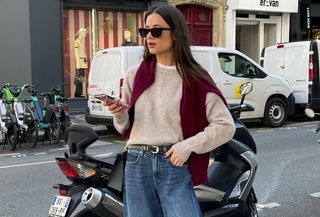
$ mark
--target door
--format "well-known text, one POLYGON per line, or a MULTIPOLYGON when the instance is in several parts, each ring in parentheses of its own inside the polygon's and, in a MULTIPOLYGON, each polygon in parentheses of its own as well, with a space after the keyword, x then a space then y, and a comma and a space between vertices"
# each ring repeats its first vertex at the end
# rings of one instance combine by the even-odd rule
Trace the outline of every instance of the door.
POLYGON ((282 77, 284 76, 284 70, 285 66, 284 64, 285 50, 284 45, 280 44, 282 45, 278 45, 265 48, 264 61, 263 66, 266 70, 268 72, 274 75, 276 75, 282 77))
POLYGON ((288 81, 293 90, 295 98, 295 102, 298 104, 303 104, 308 103, 308 97, 309 75, 309 41, 307 45, 303 45, 303 44, 295 46, 286 46, 285 51, 284 66, 284 76, 283 74, 284 79, 288 81))
POLYGON ((204 7, 196 5, 177 5, 177 8, 182 12, 184 16, 189 29, 190 36, 192 45, 208 46, 212 46, 213 45, 212 36, 213 25, 212 16, 212 10, 209 8, 204 7))
POLYGON ((262 75, 258 68, 251 62, 243 57, 239 55, 231 53, 219 53, 218 55, 220 67, 219 74, 219 80, 221 90, 227 101, 229 105, 239 105, 241 100, 241 96, 239 93, 239 89, 241 84, 247 82, 253 82, 253 89, 251 93, 245 97, 245 103, 249 104, 255 108, 255 111, 249 112, 245 112, 241 113, 241 117, 250 118, 263 117, 262 109, 263 109, 261 105, 264 105, 265 101, 263 97, 262 91, 263 87, 263 79, 264 75, 262 75), (255 71, 256 75, 250 75, 248 69, 251 68, 255 71))

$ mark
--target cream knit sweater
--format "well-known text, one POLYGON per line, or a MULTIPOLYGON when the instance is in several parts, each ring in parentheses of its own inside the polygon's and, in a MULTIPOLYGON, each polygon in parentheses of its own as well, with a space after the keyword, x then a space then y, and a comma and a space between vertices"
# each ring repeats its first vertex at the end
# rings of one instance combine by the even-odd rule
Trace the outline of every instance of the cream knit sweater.
MULTIPOLYGON (((129 139, 126 145, 155 145, 159 146, 166 145, 172 145, 180 158, 186 162, 192 152, 199 154, 208 152, 218 147, 228 141, 233 137, 235 130, 233 119, 227 108, 219 96, 211 92, 206 95, 206 113, 209 124, 205 129, 194 136, 184 140, 180 123, 180 102, 182 95, 182 80, 175 67, 176 66, 165 66, 157 63, 155 74, 155 82, 140 95, 135 104, 135 108, 134 121, 129 139)), ((122 100, 128 104, 130 100, 135 76, 139 66, 134 66, 129 69, 124 83, 122 100)), ((122 115, 114 118, 114 124, 116 128, 120 133, 124 133, 129 126, 129 116, 127 112, 122 115)))

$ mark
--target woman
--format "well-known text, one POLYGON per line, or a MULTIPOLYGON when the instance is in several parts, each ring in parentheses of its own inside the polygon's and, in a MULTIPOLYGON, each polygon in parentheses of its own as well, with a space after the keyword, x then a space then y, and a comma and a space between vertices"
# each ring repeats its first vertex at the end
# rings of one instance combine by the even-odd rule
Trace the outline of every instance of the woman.
POLYGON ((124 83, 122 101, 129 104, 129 109, 118 103, 105 103, 114 116, 114 124, 118 131, 128 139, 126 146, 128 152, 125 171, 125 216, 130 217, 198 217, 202 214, 192 186, 207 182, 207 170, 210 151, 218 147, 232 138, 235 130, 233 120, 227 108, 225 100, 206 71, 192 58, 187 27, 181 12, 171 5, 151 7, 145 14, 145 28, 140 28, 139 33, 145 40, 144 60, 139 66, 135 66, 129 69, 124 83))

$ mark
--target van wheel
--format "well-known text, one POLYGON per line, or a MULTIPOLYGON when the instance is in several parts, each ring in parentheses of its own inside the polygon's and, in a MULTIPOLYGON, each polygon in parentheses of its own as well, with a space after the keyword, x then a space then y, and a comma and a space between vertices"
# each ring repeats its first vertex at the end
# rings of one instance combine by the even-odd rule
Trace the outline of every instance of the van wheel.
POLYGON ((265 126, 272 127, 279 127, 283 125, 286 122, 288 114, 288 110, 286 104, 281 98, 276 97, 269 99, 266 105, 265 110, 263 121, 263 123, 265 126))

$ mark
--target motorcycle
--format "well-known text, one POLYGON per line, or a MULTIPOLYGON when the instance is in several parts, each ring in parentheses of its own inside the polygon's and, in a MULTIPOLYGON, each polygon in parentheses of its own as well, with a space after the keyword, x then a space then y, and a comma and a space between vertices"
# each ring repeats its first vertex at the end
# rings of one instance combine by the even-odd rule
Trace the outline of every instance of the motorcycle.
MULTIPOLYGON (((98 159, 86 154, 86 148, 96 141, 98 137, 94 130, 86 126, 75 125, 68 128, 65 140, 69 147, 70 156, 66 152, 64 158, 56 158, 56 162, 63 173, 72 183, 69 185, 60 184, 53 186, 59 190, 60 195, 55 195, 49 211, 49 216, 59 215, 68 217, 72 215, 79 217, 119 217, 124 215, 123 190, 123 185, 124 154, 118 154, 115 159, 110 158, 104 159, 98 159), (84 209, 74 213, 80 203, 84 205, 84 209)), ((258 217, 258 212, 256 207, 257 199, 252 185, 255 177, 258 164, 256 153, 256 146, 252 137, 249 132, 239 119, 241 111, 253 111, 252 107, 243 103, 244 97, 252 91, 252 83, 248 82, 241 85, 240 90, 242 97, 241 104, 230 109, 234 119, 236 127, 236 132, 234 138, 225 144, 221 146, 219 150, 212 153, 214 160, 208 168, 208 182, 194 187, 204 217, 258 217)))

